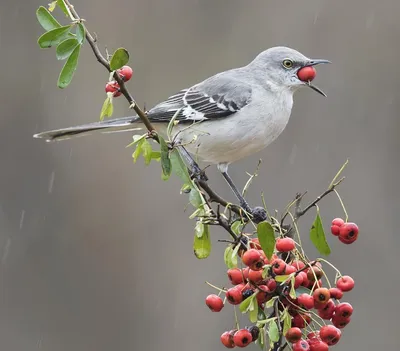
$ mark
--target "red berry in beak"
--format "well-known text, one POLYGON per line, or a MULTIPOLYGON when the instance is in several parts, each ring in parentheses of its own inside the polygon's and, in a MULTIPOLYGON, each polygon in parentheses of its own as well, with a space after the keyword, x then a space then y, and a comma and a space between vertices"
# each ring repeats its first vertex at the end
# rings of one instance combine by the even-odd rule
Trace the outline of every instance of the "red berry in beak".
POLYGON ((316 76, 316 71, 314 67, 310 66, 306 66, 298 70, 297 75, 300 80, 304 82, 308 82, 313 80, 316 76))

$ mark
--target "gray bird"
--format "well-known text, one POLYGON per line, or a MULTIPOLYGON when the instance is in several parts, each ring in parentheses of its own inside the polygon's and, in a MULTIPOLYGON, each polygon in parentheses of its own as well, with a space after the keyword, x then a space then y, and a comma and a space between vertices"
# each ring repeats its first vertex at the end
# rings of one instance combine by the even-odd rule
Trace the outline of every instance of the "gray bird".
MULTIPOLYGON (((216 164, 245 210, 251 212, 251 209, 235 186, 227 172, 228 167, 231 163, 264 149, 282 133, 288 123, 293 104, 293 93, 301 87, 307 86, 325 96, 319 88, 311 84, 315 71, 310 68, 318 64, 331 63, 327 60, 310 59, 294 49, 283 47, 273 47, 262 52, 248 65, 219 73, 187 89, 179 91, 147 112, 147 116, 160 134, 165 136, 167 125, 175 114, 177 123, 173 130, 176 137, 175 141, 185 146, 180 147, 181 153, 195 173, 200 174, 200 170, 192 156, 197 157, 206 163, 216 164), (311 75, 302 74, 306 66, 311 75)), ((57 141, 98 132, 108 133, 117 131, 139 129, 141 121, 137 116, 132 116, 107 120, 68 128, 49 131, 35 134, 34 138, 42 138, 48 141, 57 141)))

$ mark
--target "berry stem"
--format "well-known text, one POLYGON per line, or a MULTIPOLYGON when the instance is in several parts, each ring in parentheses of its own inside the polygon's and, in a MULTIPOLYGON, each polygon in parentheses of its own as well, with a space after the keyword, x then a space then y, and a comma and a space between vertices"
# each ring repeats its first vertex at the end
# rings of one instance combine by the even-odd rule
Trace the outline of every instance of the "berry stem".
POLYGON ((338 198, 344 212, 345 216, 345 223, 349 222, 348 221, 348 214, 345 207, 340 195, 339 194, 337 190, 335 189, 334 191, 338 198))
POLYGON ((228 291, 220 288, 219 288, 216 286, 206 281, 206 285, 207 284, 217 290, 221 292, 219 293, 223 292, 225 292, 228 291))

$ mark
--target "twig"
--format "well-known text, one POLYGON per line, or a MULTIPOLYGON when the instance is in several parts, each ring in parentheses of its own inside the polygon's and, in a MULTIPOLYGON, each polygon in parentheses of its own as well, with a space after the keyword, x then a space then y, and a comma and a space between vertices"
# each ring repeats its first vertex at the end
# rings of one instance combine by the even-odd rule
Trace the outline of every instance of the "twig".
POLYGON ((281 349, 282 340, 283 334, 282 327, 279 314, 279 299, 276 299, 274 303, 274 312, 277 319, 276 323, 277 323, 278 330, 279 334, 279 339, 276 343, 275 341, 272 351, 280 351, 281 349))
MULTIPOLYGON (((121 93, 123 94, 129 103, 130 107, 134 109, 134 110, 140 118, 147 129, 155 140, 158 140, 157 134, 155 129, 148 118, 145 112, 141 110, 132 96, 126 87, 124 82, 116 71, 115 71, 113 75, 114 79, 119 83, 121 93)), ((90 46, 99 63, 103 65, 109 72, 112 72, 108 60, 103 56, 98 47, 96 39, 92 35, 86 28, 86 39, 90 46)), ((80 20, 80 17, 72 4, 68 0, 64 0, 65 3, 73 17, 72 20, 80 20)))

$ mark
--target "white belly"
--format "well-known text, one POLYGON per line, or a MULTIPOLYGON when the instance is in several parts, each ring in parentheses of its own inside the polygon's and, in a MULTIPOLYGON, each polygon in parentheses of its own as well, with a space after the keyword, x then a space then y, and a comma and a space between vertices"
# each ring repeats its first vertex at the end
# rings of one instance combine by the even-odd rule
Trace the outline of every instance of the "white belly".
MULTIPOLYGON (((252 105, 249 114, 249 108, 245 107, 239 112, 229 117, 223 118, 216 121, 204 121, 193 126, 179 134, 179 138, 189 152, 200 159, 206 162, 215 164, 224 163, 228 164, 253 154, 263 149, 276 139, 286 127, 290 116, 292 105, 292 95, 284 96, 284 102, 280 101, 272 101, 270 105, 263 102, 260 106, 252 105), (276 106, 281 106, 281 108, 276 108, 276 106)), ((186 127, 178 124, 175 128, 181 129, 186 127)))

